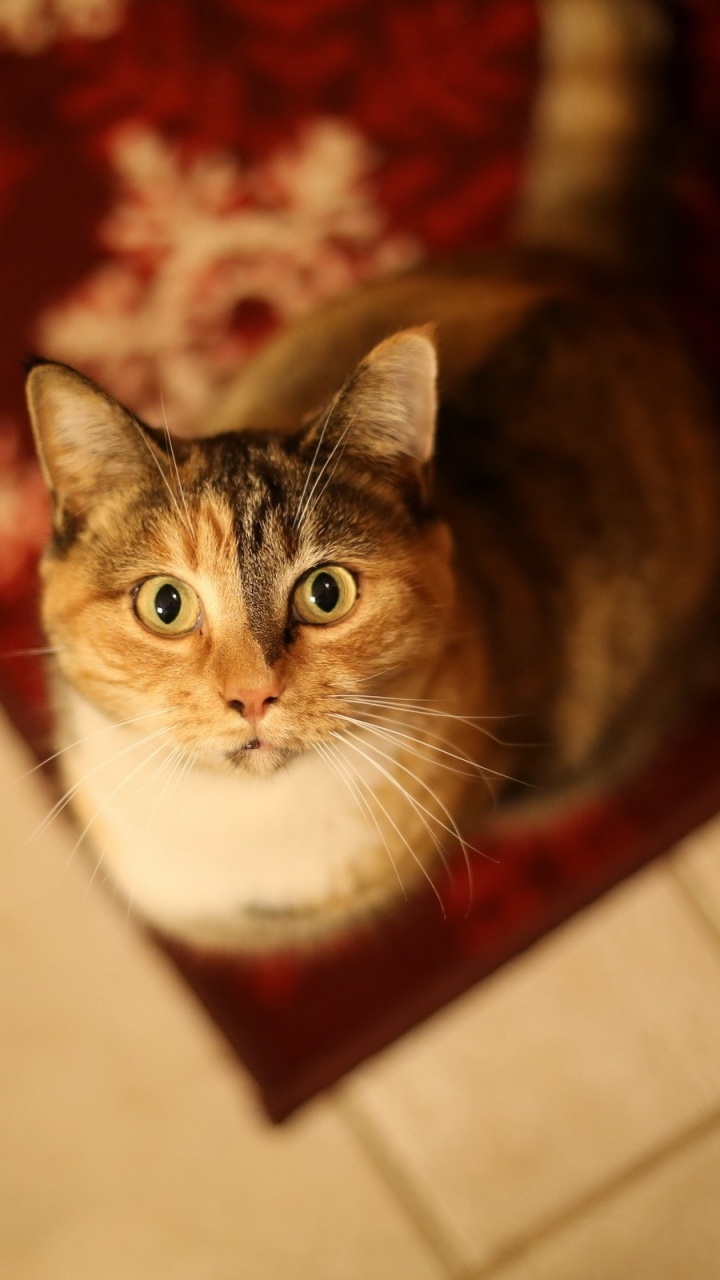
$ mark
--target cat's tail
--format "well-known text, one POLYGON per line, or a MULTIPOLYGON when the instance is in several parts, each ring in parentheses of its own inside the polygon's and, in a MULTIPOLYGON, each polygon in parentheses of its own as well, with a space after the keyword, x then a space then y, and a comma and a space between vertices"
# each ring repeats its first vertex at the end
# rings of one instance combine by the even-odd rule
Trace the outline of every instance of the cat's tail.
POLYGON ((527 171, 516 220, 516 239, 526 246, 568 250, 602 263, 653 277, 663 256, 667 225, 668 125, 668 80, 673 44, 673 28, 667 4, 660 0, 539 0, 541 23, 541 84, 534 117, 527 171))
MULTIPOLYGON (((518 204, 515 239, 524 249, 563 250, 646 281, 658 278, 664 209, 664 86, 672 45, 672 31, 663 0, 539 0, 543 31, 541 85, 529 149, 527 177, 518 204)), ((430 322, 437 326, 441 358, 441 388, 477 367, 494 343, 512 330, 532 308, 560 286, 565 268, 550 255, 512 251, 503 255, 486 255, 476 261, 424 265, 337 299, 283 331, 219 393, 206 418, 207 433, 258 427, 294 430, 303 415, 326 403, 373 345, 397 330, 430 322)))

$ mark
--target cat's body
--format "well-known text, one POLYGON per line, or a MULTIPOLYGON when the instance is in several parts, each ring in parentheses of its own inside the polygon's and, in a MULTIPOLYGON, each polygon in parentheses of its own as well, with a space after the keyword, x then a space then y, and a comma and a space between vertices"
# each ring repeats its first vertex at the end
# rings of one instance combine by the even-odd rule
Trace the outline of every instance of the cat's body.
POLYGON ((30 400, 47 476, 56 496, 56 539, 45 561, 45 619, 61 675, 61 741, 65 773, 108 875, 140 914, 167 931, 207 945, 258 947, 309 942, 368 916, 437 874, 444 846, 506 796, 548 796, 631 769, 697 691, 708 653, 720 534, 720 470, 714 425, 702 390, 655 305, 567 261, 520 251, 469 269, 437 268, 378 286, 311 319, 275 345, 228 395, 205 431, 236 421, 238 432, 169 446, 64 367, 42 364, 31 374, 30 400), (155 634, 138 617, 138 584, 166 577, 189 584, 203 618, 180 636, 155 634), (338 620, 297 617, 298 584, 321 565, 346 567, 359 589, 358 600, 338 620), (435 321, 440 361, 439 435, 431 479, 434 373, 430 336, 413 325, 435 321))
MULTIPOLYGON (((697 694, 715 649, 720 531, 718 436, 706 396, 655 304, 566 258, 519 249, 464 266, 431 266, 339 301, 280 337, 227 389, 190 443, 144 427, 99 389, 63 366, 42 363, 30 373, 29 402, 44 471, 53 495, 54 537, 44 561, 44 620, 56 653, 59 745, 67 786, 103 869, 138 914, 167 932, 199 943, 239 949, 312 943, 390 906, 441 872, 443 850, 511 802, 565 797, 630 772, 697 694), (427 323, 435 326, 439 355, 439 431, 435 452, 435 360, 427 323)), ((630 199, 643 189, 639 239, 656 243, 658 71, 668 34, 660 8, 642 1, 597 3, 587 23, 568 5, 550 0, 543 6, 545 75, 517 223, 527 243, 573 245, 609 262, 627 249, 630 199)))

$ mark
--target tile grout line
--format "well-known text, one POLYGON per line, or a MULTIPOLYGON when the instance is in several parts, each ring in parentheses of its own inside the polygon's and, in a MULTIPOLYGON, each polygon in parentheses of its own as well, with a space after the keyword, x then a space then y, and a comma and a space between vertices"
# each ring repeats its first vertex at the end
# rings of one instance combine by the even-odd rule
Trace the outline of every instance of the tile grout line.
POLYGON ((714 914, 708 911, 691 879, 687 877, 679 857, 673 857, 669 864, 669 869, 676 885, 680 891, 686 904, 690 907, 697 922, 701 924, 706 935, 710 936, 716 947, 720 946, 720 922, 715 918, 714 914))
POLYGON ((385 1141, 378 1124, 350 1095, 346 1090, 341 1088, 333 1096, 339 1114, 374 1167, 376 1172, 392 1193, 400 1207, 433 1255, 441 1264, 449 1280, 461 1280, 468 1268, 457 1252, 439 1214, 419 1189, 390 1145, 385 1141))
POLYGON ((513 1242, 477 1269, 469 1265, 458 1280, 502 1280, 502 1273, 505 1267, 532 1254, 533 1247, 549 1239, 575 1219, 584 1217, 595 1208, 609 1202, 625 1189, 630 1188, 654 1169, 666 1164, 720 1127, 720 1107, 715 1106, 700 1119, 627 1167, 612 1179, 598 1186, 520 1239, 513 1242))
MULTIPOLYGON (((448 1280, 501 1280, 505 1267, 532 1255, 533 1247, 544 1242, 577 1218, 581 1218, 639 1181, 656 1167, 664 1165, 720 1126, 720 1107, 713 1105, 705 1114, 611 1177, 504 1247, 478 1266, 464 1260, 437 1210, 404 1165, 393 1144, 385 1139, 381 1127, 366 1108, 340 1086, 333 1097, 339 1113, 418 1234, 448 1273, 448 1280)), ((666 866, 678 891, 700 926, 716 947, 720 946, 720 926, 703 907, 692 886, 687 883, 672 851, 667 858, 666 866)))

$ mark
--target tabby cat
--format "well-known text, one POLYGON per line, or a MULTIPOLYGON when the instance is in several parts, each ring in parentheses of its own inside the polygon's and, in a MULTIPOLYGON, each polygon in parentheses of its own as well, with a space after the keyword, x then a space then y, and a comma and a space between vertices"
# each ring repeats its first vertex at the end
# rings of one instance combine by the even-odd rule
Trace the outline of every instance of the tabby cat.
POLYGON ((581 785, 600 786, 634 767, 697 693, 712 645, 720 534, 720 467, 716 430, 704 392, 661 311, 636 290, 558 254, 523 248, 467 265, 427 267, 335 303, 277 340, 227 393, 190 441, 146 425, 87 378, 58 362, 38 361, 28 375, 28 400, 40 458, 53 501, 53 535, 43 563, 43 620, 56 657, 59 728, 66 780, 104 871, 137 913, 162 931, 204 946, 237 949, 306 945, 373 916, 436 877, 445 852, 482 819, 528 797, 565 796, 581 785))
POLYGON ((440 353, 440 409, 436 413, 436 349, 430 329, 406 328, 374 346, 324 408, 300 424, 271 404, 277 425, 182 442, 149 428, 80 374, 55 363, 38 363, 29 376, 29 404, 54 511, 54 536, 44 562, 44 621, 58 666, 63 745, 66 775, 111 878, 142 915, 172 933, 207 944, 253 946, 308 939, 350 923, 434 874, 441 849, 482 798, 488 808, 519 780, 547 792, 628 764, 692 695, 706 640, 706 617, 717 568, 720 492, 716 437, 703 394, 662 317, 647 302, 563 265, 520 253, 465 274, 426 271, 374 288, 308 323, 300 346, 309 351, 320 327, 337 364, 374 331, 433 314, 440 353))

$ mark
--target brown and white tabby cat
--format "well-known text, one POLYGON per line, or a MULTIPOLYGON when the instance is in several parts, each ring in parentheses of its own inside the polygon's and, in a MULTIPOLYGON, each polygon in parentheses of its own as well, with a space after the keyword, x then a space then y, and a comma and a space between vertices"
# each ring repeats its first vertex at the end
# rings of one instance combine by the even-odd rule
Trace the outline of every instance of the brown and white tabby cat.
POLYGON ((307 944, 368 917, 433 876, 457 833, 529 784, 535 794, 557 794, 628 771, 696 694, 710 648, 720 545, 720 463, 716 430, 704 393, 661 312, 640 294, 559 256, 520 248, 464 268, 430 267, 337 302, 278 340, 226 396, 196 440, 180 440, 147 426, 82 375, 54 362, 38 362, 28 376, 28 399, 41 461, 53 501, 53 537, 43 563, 45 628, 56 653, 60 740, 67 783, 109 877, 140 916, 170 934, 204 945, 243 949, 307 944))

